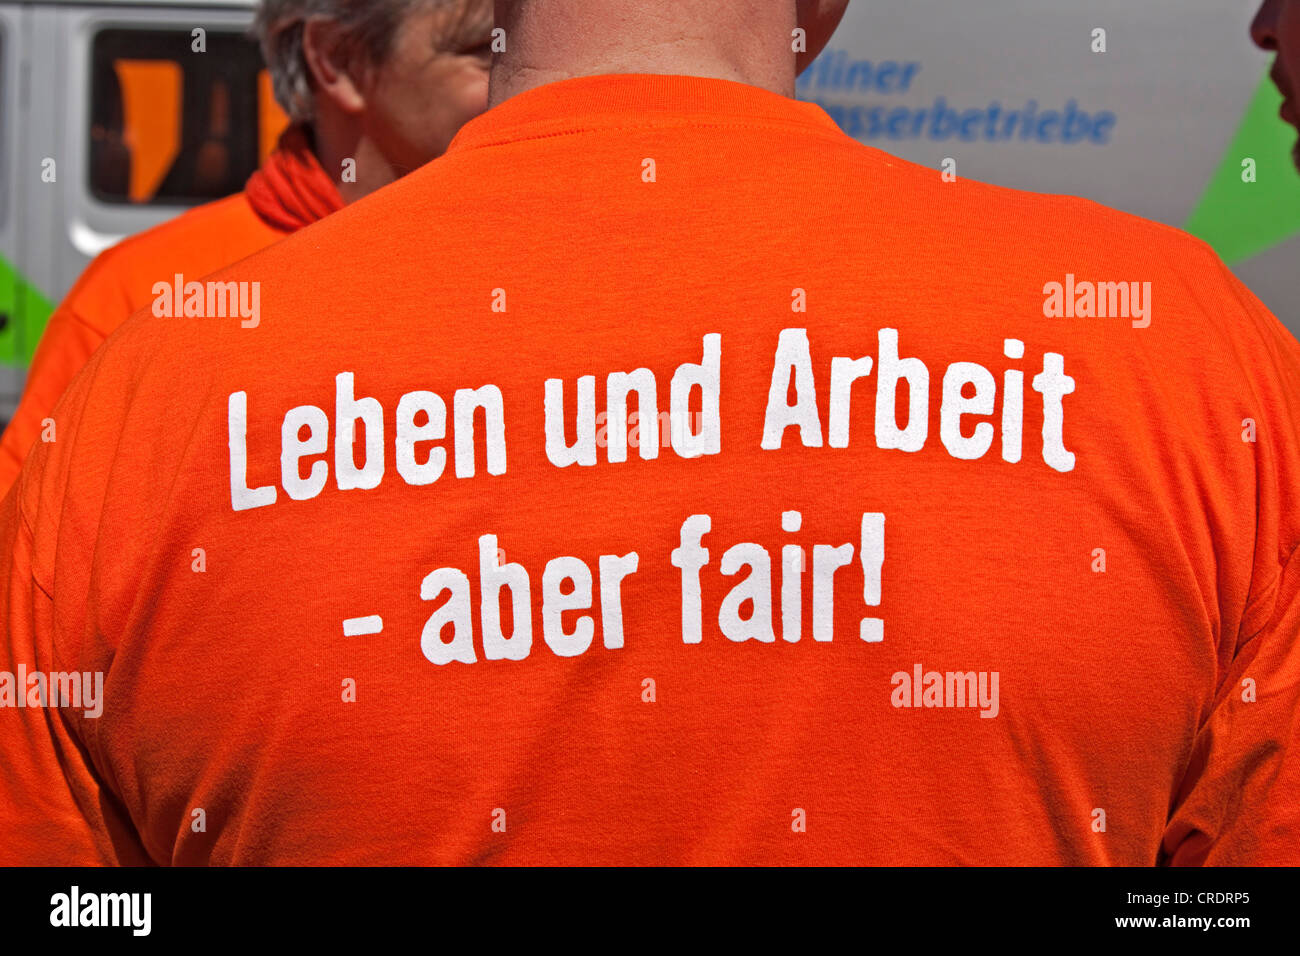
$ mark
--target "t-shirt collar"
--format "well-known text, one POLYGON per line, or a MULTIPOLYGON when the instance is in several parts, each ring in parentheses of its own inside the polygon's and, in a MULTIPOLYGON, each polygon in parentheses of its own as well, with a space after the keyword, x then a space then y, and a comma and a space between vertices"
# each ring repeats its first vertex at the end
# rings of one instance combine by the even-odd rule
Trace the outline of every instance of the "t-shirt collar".
POLYGON ((565 79, 533 88, 514 96, 463 126, 446 152, 574 132, 635 125, 654 126, 656 121, 704 125, 718 122, 785 125, 838 133, 836 123, 819 107, 736 81, 692 76, 649 74, 609 74, 565 79))

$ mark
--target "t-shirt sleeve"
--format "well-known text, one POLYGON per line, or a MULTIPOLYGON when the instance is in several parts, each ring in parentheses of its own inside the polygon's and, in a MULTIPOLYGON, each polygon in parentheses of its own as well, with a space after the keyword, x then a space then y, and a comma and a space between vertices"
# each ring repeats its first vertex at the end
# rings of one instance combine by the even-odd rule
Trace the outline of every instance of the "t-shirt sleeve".
POLYGON ((66 721, 63 708, 49 706, 49 687, 31 684, 29 677, 61 670, 41 636, 47 629, 52 615, 52 599, 31 574, 33 537, 22 516, 17 494, 6 496, 0 526, 4 547, 0 567, 4 583, 3 601, 4 641, 0 648, 0 673, 8 685, 3 690, 4 707, 0 711, 0 865, 87 865, 113 862, 100 837, 96 811, 97 789, 94 777, 66 721))
POLYGON ((1257 523, 1250 593, 1238 632, 1221 637, 1232 644, 1219 657, 1224 662, 1211 709, 1199 730, 1184 780, 1173 804, 1162 847, 1161 859, 1175 865, 1295 865, 1300 859, 1300 342, 1222 265, 1223 315, 1242 318, 1241 325, 1230 330, 1244 374, 1242 440, 1255 458, 1255 498, 1257 523))
POLYGON ((77 635, 67 633, 57 625, 52 572, 40 555, 48 552, 58 532, 56 517, 62 503, 60 489, 86 393, 84 375, 57 407, 60 429, 57 442, 37 444, 23 473, 0 505, 0 700, 0 865, 99 865, 147 863, 124 812, 100 777, 85 745, 85 727, 102 715, 105 681, 76 661, 77 635))
POLYGON ((1277 586, 1272 616, 1263 629, 1240 646, 1216 699, 1213 712, 1197 736, 1191 768, 1164 840, 1164 855, 1173 865, 1295 865, 1300 858, 1300 724, 1297 717, 1300 685, 1300 553, 1289 559, 1277 586))

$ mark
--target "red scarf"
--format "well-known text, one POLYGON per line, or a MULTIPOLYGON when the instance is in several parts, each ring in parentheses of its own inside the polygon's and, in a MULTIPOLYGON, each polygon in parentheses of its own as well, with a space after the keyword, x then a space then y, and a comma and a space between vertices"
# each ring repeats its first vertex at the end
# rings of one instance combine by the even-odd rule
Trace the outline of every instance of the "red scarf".
POLYGON ((344 203, 336 185, 321 166, 311 148, 306 132, 300 126, 291 125, 282 133, 276 148, 247 182, 244 192, 255 212, 274 229, 290 233, 309 225, 342 208, 344 203))

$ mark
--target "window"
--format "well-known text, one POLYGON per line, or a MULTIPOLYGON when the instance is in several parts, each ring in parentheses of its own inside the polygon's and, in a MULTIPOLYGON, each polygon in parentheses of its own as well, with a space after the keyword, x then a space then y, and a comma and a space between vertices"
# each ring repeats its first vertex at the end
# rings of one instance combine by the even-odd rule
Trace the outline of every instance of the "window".
POLYGON ((273 146, 288 119, 274 102, 270 81, 255 42, 240 33, 207 31, 205 52, 194 52, 190 29, 111 29, 100 30, 93 41, 90 101, 89 184, 94 197, 109 203, 191 205, 237 193, 273 146))

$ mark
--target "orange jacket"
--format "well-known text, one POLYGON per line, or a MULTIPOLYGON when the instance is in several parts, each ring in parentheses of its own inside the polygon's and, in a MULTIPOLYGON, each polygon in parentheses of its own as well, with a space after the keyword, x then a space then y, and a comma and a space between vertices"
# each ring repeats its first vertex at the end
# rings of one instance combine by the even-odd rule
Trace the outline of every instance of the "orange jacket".
POLYGON ((71 381, 102 342, 133 313, 153 302, 155 282, 173 282, 176 273, 195 280, 241 259, 342 207, 338 189, 319 165, 301 129, 290 127, 261 169, 251 177, 243 193, 198 207, 112 247, 93 260, 52 315, 29 368, 24 394, 14 416, 0 438, 0 497, 11 487, 31 446, 43 433, 57 440, 57 424, 50 428, 51 412, 71 381))
POLYGON ((59 441, 40 444, 0 514, 0 611, 8 637, 0 672, 104 674, 102 703, 0 708, 0 862, 207 863, 756 863, 1212 864, 1300 862, 1300 558, 1300 346, 1197 239, 1081 200, 1017 192, 944 176, 851 141, 818 108, 725 80, 606 75, 555 83, 518 95, 465 126, 444 158, 217 276, 260 287, 261 319, 133 317, 91 361, 58 409, 59 441))

